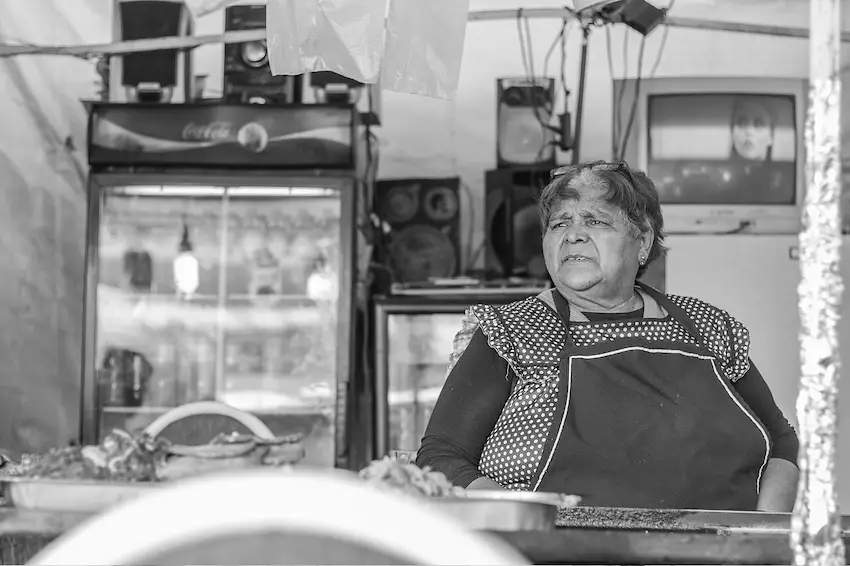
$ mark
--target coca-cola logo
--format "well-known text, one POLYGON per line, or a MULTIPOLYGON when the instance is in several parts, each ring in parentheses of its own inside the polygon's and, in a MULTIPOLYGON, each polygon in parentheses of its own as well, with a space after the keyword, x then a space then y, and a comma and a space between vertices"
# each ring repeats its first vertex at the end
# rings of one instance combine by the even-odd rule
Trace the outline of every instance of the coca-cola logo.
POLYGON ((190 122, 184 128, 182 134, 183 139, 187 140, 206 141, 220 141, 225 140, 231 137, 231 125, 226 122, 214 122, 207 124, 197 124, 190 122))

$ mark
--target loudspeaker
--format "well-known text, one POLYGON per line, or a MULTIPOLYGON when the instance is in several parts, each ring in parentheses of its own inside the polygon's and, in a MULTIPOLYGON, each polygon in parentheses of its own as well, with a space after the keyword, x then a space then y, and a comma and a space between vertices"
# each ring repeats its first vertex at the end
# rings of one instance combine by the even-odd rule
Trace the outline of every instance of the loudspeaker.
POLYGON ((485 234, 486 242, 485 269, 488 277, 524 277, 543 280, 548 278, 542 251, 542 235, 537 203, 540 193, 548 182, 550 169, 546 166, 522 169, 498 169, 485 172, 485 234))
POLYGON ((391 227, 386 248, 380 258, 392 269, 396 282, 406 283, 427 281, 433 278, 446 278, 458 275, 460 259, 460 205, 459 194, 460 180, 456 178, 440 179, 403 179, 378 181, 376 185, 376 206, 382 220, 391 227))
MULTIPOLYGON (((182 103, 192 94, 191 51, 164 50, 160 51, 133 53, 121 56, 111 56, 109 64, 109 100, 113 102, 141 102, 182 103)), ((192 35, 192 18, 183 0, 113 0, 113 36, 116 41, 126 41, 192 35)))
POLYGON ((550 78, 497 78, 497 159, 498 167, 515 167, 539 165, 546 165, 554 167, 556 160, 556 129, 550 124, 554 110, 555 80, 550 78))
MULTIPOLYGON (((224 82, 224 97, 227 102, 236 103, 290 104, 301 102, 302 76, 272 75, 269 64, 267 41, 259 41, 225 45, 223 78, 224 82)), ((225 31, 231 31, 264 28, 266 24, 266 6, 262 4, 232 6, 225 9, 225 31)))
POLYGON ((347 105, 352 104, 356 105, 359 101, 365 85, 355 80, 330 71, 319 71, 310 73, 309 78, 310 87, 314 90, 314 94, 321 103, 347 105))

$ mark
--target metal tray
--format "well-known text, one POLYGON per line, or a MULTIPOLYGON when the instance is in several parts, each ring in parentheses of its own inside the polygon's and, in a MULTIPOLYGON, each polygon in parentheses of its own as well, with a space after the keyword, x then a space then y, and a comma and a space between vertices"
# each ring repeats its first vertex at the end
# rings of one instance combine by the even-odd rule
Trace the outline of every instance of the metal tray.
POLYGON ((68 480, 13 477, 4 477, 0 480, 4 485, 4 493, 9 503, 17 508, 47 511, 83 513, 97 513, 121 503, 138 497, 158 488, 159 484, 152 482, 115 482, 88 480, 68 480))
POLYGON ((512 531, 550 530, 555 528, 558 509, 577 505, 579 498, 552 493, 505 491, 497 490, 470 490, 461 495, 430 500, 429 504, 476 530, 512 531))

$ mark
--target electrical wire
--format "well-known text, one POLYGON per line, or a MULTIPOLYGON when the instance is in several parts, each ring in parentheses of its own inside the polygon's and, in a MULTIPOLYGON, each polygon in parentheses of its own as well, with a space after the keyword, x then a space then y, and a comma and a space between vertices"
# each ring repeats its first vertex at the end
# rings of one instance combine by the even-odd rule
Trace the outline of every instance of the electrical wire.
POLYGON ((551 44, 544 59, 543 76, 547 76, 548 74, 549 63, 553 54, 555 50, 558 46, 560 41, 562 41, 567 29, 567 20, 564 20, 563 24, 558 34, 556 35, 551 44))
MULTIPOLYGON (((671 27, 665 24, 662 37, 658 50, 655 62, 654 63, 649 74, 649 78, 654 78, 658 68, 663 57, 670 28, 671 27)), ((670 0, 669 5, 663 10, 665 19, 667 15, 673 7, 676 0, 670 0)))
MULTIPOLYGON (((534 71, 533 45, 531 37, 530 24, 528 18, 524 17, 522 7, 517 12, 517 29, 523 64, 526 76, 533 88, 537 83, 534 71)), ((532 90, 531 98, 532 112, 543 130, 558 133, 558 129, 548 123, 554 111, 553 101, 549 100, 546 106, 541 107, 538 100, 534 95, 532 90)), ((542 143, 534 161, 540 162, 544 154, 549 147, 557 144, 548 140, 544 134, 542 143)))
MULTIPOLYGON (((607 62, 608 63, 609 75, 613 86, 615 83, 615 74, 612 49, 612 44, 610 28, 611 27, 605 26, 606 40, 607 62)), ((619 134, 617 121, 615 118, 612 127, 613 132, 612 137, 612 157, 616 158, 619 152, 618 144, 619 134)), ((614 115, 616 116, 617 109, 614 107, 614 115)), ((616 93, 614 93, 616 98, 616 93)))
POLYGON ((567 51, 567 42, 569 31, 569 20, 564 20, 562 31, 560 38, 561 53, 560 76, 564 97, 564 108, 565 114, 568 110, 568 99, 570 92, 567 86, 566 75, 567 51))
POLYGON ((521 7, 517 12, 516 23, 523 67, 526 78, 530 80, 533 79, 533 74, 531 68, 531 62, 528 60, 534 56, 526 52, 527 45, 524 36, 524 32, 522 24, 523 15, 522 15, 523 11, 521 7))
POLYGON ((663 56, 664 51, 669 32, 669 26, 665 26, 663 32, 662 38, 659 47, 655 61, 648 76, 650 78, 656 77, 655 76, 663 56))
MULTIPOLYGON (((617 93, 614 116, 614 129, 616 136, 617 151, 615 153, 615 159, 620 152, 620 140, 622 135, 623 127, 623 104, 625 92, 625 85, 621 82, 622 86, 617 93)), ((623 37, 622 50, 623 66, 622 77, 624 80, 628 78, 629 70, 628 50, 629 42, 629 31, 624 29, 623 37)))
POLYGON ((645 51, 646 37, 642 37, 639 49, 637 67, 637 73, 635 83, 634 95, 626 128, 620 141, 620 152, 617 158, 619 161, 624 159, 629 137, 632 129, 637 110, 639 99, 642 76, 643 60, 645 51))

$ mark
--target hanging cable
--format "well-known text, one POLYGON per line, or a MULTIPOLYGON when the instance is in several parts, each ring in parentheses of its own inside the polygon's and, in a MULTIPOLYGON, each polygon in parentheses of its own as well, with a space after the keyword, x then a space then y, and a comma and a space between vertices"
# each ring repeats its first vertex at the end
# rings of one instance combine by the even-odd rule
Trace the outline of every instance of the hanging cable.
POLYGON ((559 43, 563 41, 567 28, 568 21, 564 20, 563 24, 558 34, 556 35, 551 44, 544 59, 543 76, 547 76, 548 74, 549 63, 553 54, 559 43))
MULTIPOLYGON (((635 118, 640 95, 640 89, 642 77, 643 60, 645 51, 646 37, 642 36, 639 49, 634 93, 626 128, 620 141, 620 150, 618 158, 620 160, 624 159, 629 137, 635 118)), ((621 90, 625 91, 625 87, 621 90)))
MULTIPOLYGON (((606 46, 607 62, 608 63, 609 75, 612 86, 615 84, 615 73, 612 49, 612 43, 610 27, 605 25, 606 46)), ((614 159, 619 154, 618 142, 620 134, 616 117, 617 109, 614 107, 614 118, 612 126, 612 150, 611 154, 614 159)), ((614 93, 616 98, 617 93, 614 93)))
MULTIPOLYGON (((616 94, 616 101, 614 109, 614 130, 616 133, 615 143, 616 149, 614 156, 616 159, 620 152, 620 141, 623 129, 623 104, 625 92, 625 85, 624 84, 616 94)), ((628 53, 629 37, 628 30, 624 29, 623 34, 622 52, 623 64, 622 76, 623 80, 627 79, 629 66, 628 61, 628 53)))
MULTIPOLYGON (((666 45, 670 28, 671 27, 665 24, 662 37, 655 61, 648 76, 652 79, 655 75, 662 59, 666 45)), ((675 3, 676 0, 670 0, 669 5, 663 10, 665 19, 675 3)))

